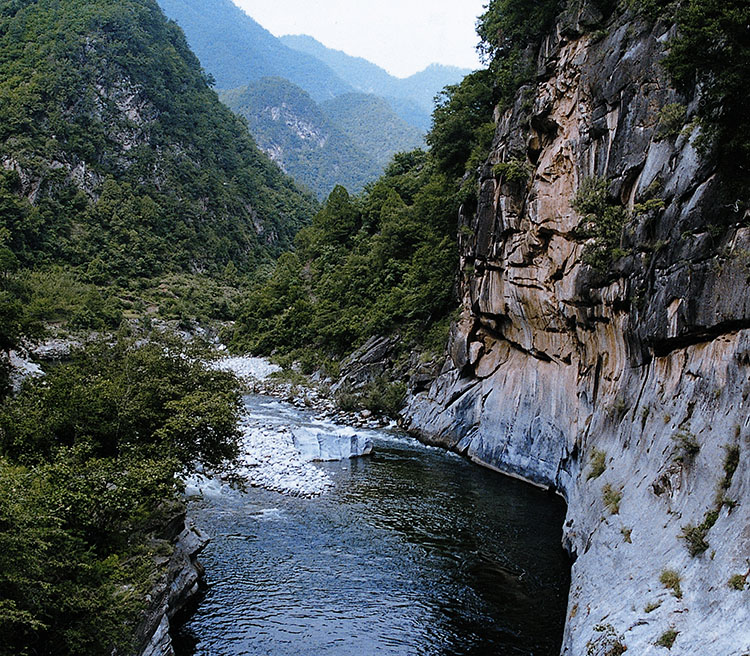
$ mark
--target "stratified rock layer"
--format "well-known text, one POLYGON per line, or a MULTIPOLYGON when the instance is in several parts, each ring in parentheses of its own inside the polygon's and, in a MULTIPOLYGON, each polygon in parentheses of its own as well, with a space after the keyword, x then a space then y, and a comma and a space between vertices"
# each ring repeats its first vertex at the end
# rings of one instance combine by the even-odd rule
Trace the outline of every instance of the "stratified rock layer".
POLYGON ((742 225, 748 220, 726 194, 720 177, 695 149, 699 130, 689 125, 667 134, 660 122, 663 107, 682 102, 690 120, 697 102, 677 95, 659 63, 671 33, 669 24, 646 25, 626 14, 593 35, 580 29, 580 16, 567 16, 542 46, 536 82, 520 90, 515 107, 496 117, 498 125, 492 155, 482 171, 479 206, 475 215, 463 214, 461 235, 463 312, 451 335, 449 360, 429 390, 412 395, 405 413, 406 427, 427 441, 460 451, 479 463, 559 490, 570 503, 563 540, 575 559, 563 653, 573 656, 630 653, 642 655, 667 653, 655 644, 669 629, 678 632, 671 653, 740 656, 750 652, 750 588, 737 589, 750 575, 750 417, 746 409, 750 392, 750 230, 742 225), (601 273, 583 263, 586 240, 572 202, 584 178, 607 178, 610 199, 630 213, 611 270, 601 273), (505 182, 501 162, 529 167, 529 182, 505 182), (680 586, 667 588, 661 581, 665 569, 678 573, 680 586))

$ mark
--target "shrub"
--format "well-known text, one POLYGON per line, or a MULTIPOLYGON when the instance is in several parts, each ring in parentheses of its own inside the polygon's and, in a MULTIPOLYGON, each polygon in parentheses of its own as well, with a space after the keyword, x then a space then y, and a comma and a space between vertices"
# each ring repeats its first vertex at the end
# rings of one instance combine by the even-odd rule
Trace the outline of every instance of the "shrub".
POLYGON ((524 184, 529 180, 530 172, 528 165, 523 161, 519 159, 513 159, 508 162, 503 162, 496 164, 493 168, 493 173, 496 178, 501 179, 510 184, 524 184))
POLYGON ((705 552, 710 546, 706 539, 708 529, 702 524, 697 526, 689 524, 682 527, 682 532, 679 537, 686 541, 688 550, 691 556, 695 557, 705 552))
POLYGON ((661 602, 650 602, 645 606, 644 611, 644 612, 649 613, 653 612, 661 606, 661 602))
POLYGON ((573 209, 581 215, 583 219, 579 232, 582 237, 592 240, 586 247, 583 256, 583 262, 600 272, 606 272, 614 261, 626 254, 622 247, 624 229, 627 219, 627 213, 623 207, 609 203, 607 179, 601 178, 588 178, 583 181, 572 203, 573 209))
POLYGON ((686 107, 680 103, 670 103, 661 108, 656 133, 657 139, 666 139, 678 137, 686 121, 687 113, 686 107))
POLYGON ((665 647, 671 649, 674 643, 679 632, 672 628, 668 629, 670 630, 665 631, 655 643, 655 645, 665 647))
POLYGON ((681 577, 677 571, 673 569, 666 569, 661 572, 659 580, 662 585, 667 589, 671 589, 673 594, 676 598, 681 599, 683 595, 681 588, 681 577))
POLYGON ((595 449, 592 452, 590 459, 590 466, 591 468, 587 476, 587 480, 595 479, 602 475, 606 469, 606 452, 595 449))
POLYGON ((672 436, 675 442, 677 447, 674 457, 674 461, 682 462, 691 461, 699 452, 701 447, 694 435, 688 431, 682 430, 672 436))
POLYGON ((603 488, 603 500, 605 505, 609 510, 611 514, 618 514, 620 503, 622 499, 622 491, 614 489, 608 482, 603 488))
POLYGON ((747 575, 734 574, 728 581, 728 586, 735 590, 741 591, 745 588, 747 581, 747 575))

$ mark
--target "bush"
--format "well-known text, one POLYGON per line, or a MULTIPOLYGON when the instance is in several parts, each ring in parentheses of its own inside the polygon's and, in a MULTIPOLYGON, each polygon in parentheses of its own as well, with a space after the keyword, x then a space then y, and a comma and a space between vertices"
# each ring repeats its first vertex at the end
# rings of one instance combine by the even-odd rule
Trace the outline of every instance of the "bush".
POLYGON ((0 408, 0 653, 27 656, 44 653, 65 656, 108 656, 132 651, 131 641, 152 587, 172 546, 161 536, 165 526, 183 510, 176 497, 183 487, 179 476, 194 470, 196 460, 209 467, 224 468, 237 451, 239 401, 233 376, 207 370, 183 343, 166 339, 161 343, 140 343, 123 335, 116 343, 97 343, 73 355, 71 361, 54 366, 44 378, 27 382, 19 394, 0 408))
POLYGON ((660 637, 655 643, 656 646, 661 646, 666 648, 671 649, 674 643, 679 632, 672 628, 663 633, 660 637))
POLYGON ((732 589, 740 591, 743 591, 746 585, 747 581, 747 575, 734 574, 728 581, 728 586, 732 589))
POLYGON ((584 218, 578 232, 583 238, 592 240, 584 249, 583 262, 600 272, 606 272, 614 261, 626 254, 622 247, 622 242, 627 213, 622 206, 610 204, 608 196, 608 182, 602 178, 588 178, 583 181, 572 203, 573 209, 584 218))
POLYGON ((605 505, 609 510, 611 514, 618 514, 620 503, 622 499, 622 491, 614 489, 610 484, 606 484, 603 488, 603 500, 605 505))
POLYGON ((233 458, 237 449, 238 436, 237 422, 240 405, 236 379, 230 374, 208 370, 201 362, 191 357, 189 347, 178 341, 139 343, 125 337, 114 344, 100 342, 72 355, 72 361, 55 367, 43 378, 28 381, 20 395, 9 402, 0 414, 0 450, 14 460, 28 465, 53 459, 58 448, 88 445, 94 455, 102 457, 118 457, 132 450, 156 450, 160 455, 173 458, 187 471, 196 461, 218 467, 233 458))
POLYGON ((493 173, 496 178, 503 179, 505 182, 513 184, 525 184, 528 180, 530 176, 530 171, 528 166, 524 161, 517 159, 513 159, 508 162, 503 162, 496 164, 493 168, 493 173))
POLYGON ((606 469, 606 452, 595 449, 592 452, 590 459, 590 466, 591 468, 587 476, 587 480, 595 479, 602 475, 606 469))
POLYGON ((687 114, 687 109, 682 103, 671 103, 662 107, 659 114, 659 118, 656 135, 658 139, 666 139, 678 137, 685 125, 687 114))
POLYGON ((666 589, 671 589, 674 596, 679 599, 682 599, 681 581, 682 581, 681 577, 677 571, 672 569, 664 569, 660 575, 660 582, 666 589))

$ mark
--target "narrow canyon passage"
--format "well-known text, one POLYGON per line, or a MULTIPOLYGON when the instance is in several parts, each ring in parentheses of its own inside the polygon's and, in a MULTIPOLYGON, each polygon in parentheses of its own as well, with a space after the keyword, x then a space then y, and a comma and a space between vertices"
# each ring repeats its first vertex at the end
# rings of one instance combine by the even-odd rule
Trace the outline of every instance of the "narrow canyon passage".
MULTIPOLYGON (((254 487, 245 494, 214 483, 202 484, 202 498, 192 504, 192 516, 213 539, 200 559, 207 569, 208 589, 196 612, 176 637, 178 656, 295 655, 516 655, 552 656, 560 652, 571 566, 560 545, 564 505, 559 499, 518 481, 484 470, 440 449, 426 447, 398 431, 368 431, 376 447, 372 457, 317 465, 335 482, 321 497, 310 499, 287 496, 254 487)), ((311 414, 265 397, 246 397, 250 412, 278 425, 305 424, 311 414)))

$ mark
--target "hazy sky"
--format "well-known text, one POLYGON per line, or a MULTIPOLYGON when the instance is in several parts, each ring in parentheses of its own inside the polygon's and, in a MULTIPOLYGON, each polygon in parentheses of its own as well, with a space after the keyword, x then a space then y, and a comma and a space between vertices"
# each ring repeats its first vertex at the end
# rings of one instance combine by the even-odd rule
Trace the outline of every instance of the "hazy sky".
POLYGON ((432 62, 471 68, 480 67, 475 49, 478 39, 475 32, 476 19, 482 12, 487 0, 233 0, 253 18, 276 36, 288 34, 309 34, 327 46, 370 60, 397 76, 404 77, 423 69, 432 62))

